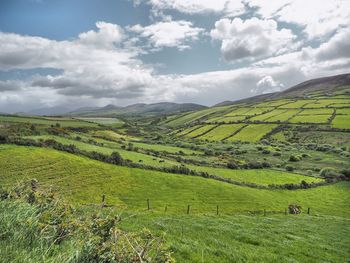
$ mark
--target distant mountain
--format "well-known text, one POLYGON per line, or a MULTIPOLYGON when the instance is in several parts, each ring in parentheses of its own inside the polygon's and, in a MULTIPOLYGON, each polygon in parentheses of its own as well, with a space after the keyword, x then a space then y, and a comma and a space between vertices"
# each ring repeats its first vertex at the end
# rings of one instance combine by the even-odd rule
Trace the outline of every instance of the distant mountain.
POLYGON ((350 85, 350 73, 344 74, 327 77, 319 78, 306 81, 280 92, 269 93, 235 101, 225 101, 214 105, 214 107, 219 106, 224 106, 236 104, 236 103, 249 102, 249 103, 261 101, 267 99, 276 99, 301 97, 305 97, 312 93, 320 91, 326 93, 331 93, 345 86, 350 85))
POLYGON ((160 102, 162 103, 146 104, 142 103, 134 104, 124 107, 120 107, 113 105, 107 105, 107 106, 90 110, 79 109, 68 113, 68 115, 75 116, 94 116, 109 117, 113 116, 148 115, 158 115, 174 113, 191 111, 203 109, 208 108, 202 105, 190 103, 186 103, 178 104, 180 103, 160 102))
POLYGON ((293 96, 301 97, 313 92, 319 91, 326 92, 332 92, 343 86, 350 85, 350 73, 344 74, 333 76, 314 79, 303 82, 299 84, 281 92, 277 93, 275 97, 281 98, 284 97, 295 97, 293 96))
POLYGON ((41 116, 45 115, 49 116, 54 115, 61 115, 71 111, 73 108, 71 107, 57 106, 55 107, 46 107, 34 109, 24 113, 21 113, 21 115, 36 115, 41 116))

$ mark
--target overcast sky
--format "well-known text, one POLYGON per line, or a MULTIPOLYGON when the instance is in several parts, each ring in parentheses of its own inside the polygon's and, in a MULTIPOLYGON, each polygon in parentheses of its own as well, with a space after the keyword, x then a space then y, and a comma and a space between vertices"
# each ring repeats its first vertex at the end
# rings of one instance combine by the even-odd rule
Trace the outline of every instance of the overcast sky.
POLYGON ((120 106, 139 102, 146 103, 165 101, 190 102, 211 105, 226 100, 234 100, 264 93, 282 90, 307 79, 350 72, 350 0, 144 0, 0 0, 0 112, 20 112, 45 107, 66 106, 73 108, 88 106, 103 106, 111 103, 120 106))

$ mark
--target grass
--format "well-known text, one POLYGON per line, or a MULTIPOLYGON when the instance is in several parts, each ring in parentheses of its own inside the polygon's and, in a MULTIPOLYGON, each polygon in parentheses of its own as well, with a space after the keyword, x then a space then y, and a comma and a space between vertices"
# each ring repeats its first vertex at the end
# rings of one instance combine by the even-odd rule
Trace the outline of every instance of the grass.
POLYGON ((253 117, 249 120, 254 121, 267 121, 271 118, 273 117, 277 117, 279 115, 288 111, 289 110, 281 109, 275 109, 275 110, 268 112, 264 114, 253 117))
POLYGON ((309 216, 305 215, 297 216, 232 216, 224 215, 214 216, 215 210, 209 215, 172 215, 153 213, 148 213, 136 216, 122 222, 121 226, 129 230, 147 228, 156 233, 166 232, 166 237, 171 247, 175 252, 174 256, 177 262, 267 262, 271 263, 290 262, 346 262, 349 258, 350 235, 349 220, 344 218, 329 216, 309 216))
POLYGON ((215 128, 209 132, 199 137, 199 139, 213 141, 218 141, 226 138, 236 132, 246 124, 224 124, 226 125, 221 125, 215 128))
POLYGON ((192 138, 200 135, 208 131, 216 126, 217 125, 212 125, 208 124, 210 125, 206 125, 192 131, 192 132, 185 134, 186 137, 190 137, 192 138))
POLYGON ((243 129, 233 136, 228 138, 227 140, 232 141, 244 141, 255 142, 260 140, 263 136, 271 131, 279 125, 271 124, 251 124, 247 126, 243 128, 243 129))
POLYGON ((332 122, 332 127, 342 129, 350 129, 350 115, 337 115, 332 122))
POLYGON ((143 149, 147 150, 151 150, 163 152, 173 153, 177 153, 182 152, 182 153, 190 155, 195 154, 201 154, 201 152, 192 150, 190 149, 172 146, 157 144, 149 144, 145 143, 133 142, 134 147, 142 148, 143 149))
POLYGON ((290 183, 295 184, 299 184, 303 180, 309 183, 323 181, 323 179, 305 176, 298 174, 281 171, 267 169, 247 170, 236 170, 220 168, 207 167, 203 167, 188 166, 195 170, 205 171, 213 175, 217 175, 225 178, 229 178, 236 181, 240 182, 253 183, 266 186, 272 184, 281 185, 290 183))
POLYGON ((267 120, 273 122, 279 121, 281 122, 285 122, 287 121, 295 115, 299 113, 300 111, 301 110, 294 109, 290 109, 282 113, 272 117, 267 120))
POLYGON ((336 114, 339 115, 350 115, 350 108, 344 108, 340 109, 336 109, 336 114))
POLYGON ((146 199, 150 199, 154 210, 163 211, 165 205, 168 205, 168 212, 177 214, 186 211, 187 204, 192 204, 192 213, 207 213, 213 210, 219 204, 223 213, 243 213, 247 211, 256 211, 264 208, 271 211, 283 211, 286 206, 291 203, 297 203, 305 207, 311 207, 316 214, 349 215, 350 184, 346 182, 338 183, 333 185, 305 190, 290 191, 286 190, 266 190, 237 186, 205 178, 165 173, 118 166, 107 164, 86 158, 45 148, 26 147, 7 145, 0 145, 0 180, 3 185, 8 185, 25 178, 35 178, 47 185, 51 185, 58 189, 64 198, 75 204, 84 204, 99 203, 102 194, 106 194, 108 204, 114 205, 118 209, 127 209, 133 211, 139 211, 146 208, 146 199))
POLYGON ((244 121, 246 118, 246 116, 231 116, 229 117, 218 117, 212 118, 207 120, 206 123, 225 122, 223 123, 236 122, 244 121))
POLYGON ((279 108, 296 109, 301 108, 310 103, 313 103, 317 101, 315 100, 298 100, 296 101, 291 103, 287 103, 289 104, 279 106, 279 108))
POLYGON ((38 140, 41 139, 47 140, 48 139, 53 139, 63 144, 67 145, 72 144, 79 148, 79 149, 91 152, 95 151, 100 153, 109 155, 116 151, 121 155, 123 159, 128 159, 135 163, 139 163, 156 167, 171 167, 175 165, 180 165, 177 162, 145 154, 132 151, 128 151, 120 148, 117 148, 117 144, 108 145, 108 141, 105 146, 100 146, 78 141, 67 138, 57 136, 47 135, 42 136, 33 136, 27 137, 38 140))
POLYGON ((90 134, 95 137, 103 138, 109 140, 115 141, 126 140, 131 140, 136 141, 141 139, 135 137, 119 133, 115 132, 111 130, 99 130, 97 131, 92 131, 90 134))
POLYGON ((66 118, 51 118, 31 117, 9 116, 4 116, 0 115, 0 122, 7 123, 29 123, 33 124, 49 126, 58 124, 62 127, 98 127, 98 124, 94 123, 90 123, 85 121, 66 118))
POLYGON ((91 117, 78 117, 80 118, 75 118, 77 119, 90 122, 96 123, 98 124, 111 126, 116 127, 120 127, 125 123, 121 120, 116 118, 105 118, 101 117, 97 118, 91 117))
POLYGON ((182 115, 178 118, 173 119, 165 124, 168 126, 173 127, 184 125, 192 122, 201 118, 209 115, 214 113, 218 113, 226 110, 230 108, 232 106, 225 106, 223 107, 216 107, 198 111, 193 112, 183 115, 182 115))
POLYGON ((298 115, 329 115, 329 116, 333 114, 334 110, 332 109, 322 108, 324 109, 305 109, 301 111, 298 115))
POLYGON ((326 123, 329 121, 330 115, 297 115, 295 116, 289 120, 289 122, 294 123, 326 123))

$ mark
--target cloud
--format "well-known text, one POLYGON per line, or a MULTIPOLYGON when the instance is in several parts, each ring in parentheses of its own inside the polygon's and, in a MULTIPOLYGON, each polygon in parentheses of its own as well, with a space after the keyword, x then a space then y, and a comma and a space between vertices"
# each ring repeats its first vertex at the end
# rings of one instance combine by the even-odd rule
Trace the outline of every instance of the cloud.
POLYGON ((350 21, 350 1, 346 0, 321 0, 323 1, 315 0, 276 0, 272 1, 260 0, 245 0, 246 4, 251 7, 257 8, 257 13, 261 15, 264 18, 274 18, 279 21, 298 25, 302 27, 304 32, 310 39, 317 38, 321 38, 336 31, 340 27, 348 26, 350 21))
POLYGON ((321 44, 319 48, 317 50, 315 55, 318 60, 320 61, 337 59, 342 58, 350 58, 350 27, 345 29, 341 30, 331 38, 328 42, 321 44))
POLYGON ((283 28, 279 30, 275 21, 270 19, 266 20, 262 20, 254 17, 250 19, 244 20, 237 18, 231 20, 226 18, 218 20, 215 24, 215 29, 211 30, 210 34, 213 40, 221 40, 221 51, 226 61, 232 61, 245 58, 253 58, 286 52, 291 45, 296 37, 291 30, 283 28))
POLYGON ((169 46, 175 47, 188 46, 191 41, 195 41, 202 32, 196 31, 192 23, 185 21, 179 26, 190 30, 190 34, 185 30, 168 37, 168 33, 174 34, 170 28, 164 29, 164 24, 180 22, 170 20, 159 22, 149 26, 137 26, 124 29, 119 26, 100 22, 95 30, 82 33, 72 40, 58 41, 45 38, 0 32, 0 70, 50 68, 59 70, 55 75, 34 75, 25 79, 0 81, 0 111, 22 111, 34 108, 64 105, 73 105, 77 107, 108 104, 125 105, 137 102, 157 102, 161 101, 192 102, 210 105, 226 100, 234 100, 286 88, 310 78, 350 72, 349 50, 346 45, 349 41, 349 31, 345 28, 339 28, 333 36, 319 45, 308 46, 298 49, 292 48, 295 43, 294 35, 286 29, 278 27, 273 19, 264 19, 252 18, 244 21, 238 18, 231 20, 226 18, 218 21, 211 33, 211 37, 220 42, 222 51, 227 60, 232 61, 246 58, 245 63, 234 69, 204 72, 197 74, 158 74, 151 65, 146 65, 140 58, 140 36, 145 33, 144 39, 149 41, 149 48, 154 49, 169 46))
POLYGON ((139 24, 129 27, 129 31, 139 34, 139 36, 148 40, 150 45, 155 48, 158 49, 165 47, 174 47, 180 50, 191 48, 188 44, 189 42, 198 40, 199 35, 204 32, 203 28, 194 27, 191 22, 187 21, 179 20, 181 21, 164 21, 155 23, 148 26, 142 26, 139 24))
POLYGON ((272 76, 265 76, 259 80, 256 84, 256 86, 252 91, 253 94, 264 94, 281 91, 284 87, 284 85, 279 82, 274 80, 272 76))
MULTIPOLYGON (((145 2, 152 6, 153 9, 158 10, 176 10, 183 13, 188 14, 204 14, 213 13, 229 15, 231 16, 240 14, 245 11, 245 7, 241 0, 214 0, 216 1, 210 0, 150 0, 145 2)), ((141 0, 137 0, 138 3, 141 0)))
POLYGON ((123 39, 124 37, 124 33, 122 28, 118 25, 99 21, 99 22, 96 23, 96 27, 99 29, 97 32, 92 30, 80 34, 79 36, 79 40, 82 44, 95 46, 97 48, 113 48, 116 44, 120 43, 123 39))
POLYGON ((22 89, 23 87, 23 82, 18 80, 0 80, 0 92, 9 91, 18 91, 22 89))

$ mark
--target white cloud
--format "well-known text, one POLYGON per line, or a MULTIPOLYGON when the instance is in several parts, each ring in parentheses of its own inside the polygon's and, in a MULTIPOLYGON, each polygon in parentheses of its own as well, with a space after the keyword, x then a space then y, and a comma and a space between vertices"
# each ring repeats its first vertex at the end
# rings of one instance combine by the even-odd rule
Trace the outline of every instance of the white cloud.
POLYGON ((95 46, 97 48, 113 48, 115 44, 119 43, 124 37, 124 33, 121 27, 115 24, 108 23, 100 21, 96 23, 96 27, 100 30, 96 32, 96 31, 91 30, 80 34, 79 36, 79 40, 82 44, 91 45, 95 46))
POLYGON ((151 0, 145 1, 149 4, 156 10, 176 10, 183 13, 190 14, 197 14, 218 13, 227 15, 231 16, 243 13, 245 9, 244 5, 241 0, 181 0, 151 0))
POLYGON ((283 28, 279 30, 275 21, 270 19, 266 20, 261 20, 257 18, 253 18, 245 20, 238 18, 232 20, 225 18, 215 22, 215 29, 212 30, 210 34, 213 39, 222 41, 221 44, 221 51, 226 61, 232 61, 245 58, 251 58, 283 53, 286 52, 291 45, 296 36, 288 29, 283 28))
MULTIPOLYGON (((138 102, 151 102, 168 101, 204 103, 209 105, 226 100, 234 100, 289 87, 307 79, 335 74, 350 72, 349 50, 346 45, 349 41, 349 30, 340 28, 335 35, 318 47, 305 47, 299 51, 283 52, 290 50, 289 46, 295 37, 289 32, 282 32, 271 19, 229 20, 222 20, 212 32, 212 37, 221 41, 228 40, 239 41, 231 46, 234 53, 239 54, 237 47, 245 48, 250 56, 260 56, 263 60, 231 70, 207 72, 185 75, 174 74, 162 75, 156 74, 152 67, 144 64, 138 57, 138 47, 126 47, 126 43, 134 45, 139 42, 127 35, 129 31, 120 29, 117 25, 108 25, 108 31, 102 26, 95 31, 80 34, 78 38, 68 41, 57 41, 43 38, 0 32, 0 70, 46 68, 62 69, 56 76, 34 76, 25 80, 5 81, 0 82, 0 111, 21 111, 43 106, 72 105, 77 107, 97 105, 101 106, 110 103, 121 105, 138 102), (98 42, 100 36, 104 41, 98 42), (268 36, 275 41, 269 40, 268 36)), ((168 41, 164 34, 157 35, 151 29, 152 35, 147 36, 153 47, 163 47, 176 41, 178 47, 196 39, 196 34, 181 33, 179 38, 171 39, 172 42, 162 42, 160 35, 168 41)), ((140 26, 138 34, 142 34, 148 27, 140 26)))
POLYGON ((128 28, 129 30, 140 35, 142 37, 146 39, 150 42, 151 46, 157 49, 165 47, 173 47, 177 48, 181 50, 189 48, 188 42, 198 40, 199 35, 205 30, 201 28, 194 27, 192 23, 187 21, 179 20, 181 21, 164 21, 155 23, 148 26, 142 26, 138 24, 128 28))
POLYGON ((256 84, 256 86, 255 88, 251 90, 253 94, 264 94, 268 93, 281 91, 284 87, 284 85, 279 82, 274 80, 272 76, 265 76, 259 80, 256 84))
POLYGON ((275 0, 271 1, 261 0, 246 0, 245 2, 251 7, 258 8, 257 13, 266 18, 276 18, 278 21, 296 24, 302 27, 304 32, 310 39, 315 38, 319 38, 336 31, 340 27, 349 26, 350 20, 350 1, 346 0, 321 0, 323 1, 315 0, 275 0))

